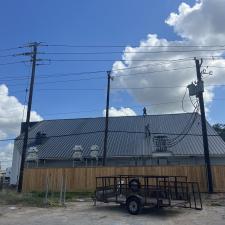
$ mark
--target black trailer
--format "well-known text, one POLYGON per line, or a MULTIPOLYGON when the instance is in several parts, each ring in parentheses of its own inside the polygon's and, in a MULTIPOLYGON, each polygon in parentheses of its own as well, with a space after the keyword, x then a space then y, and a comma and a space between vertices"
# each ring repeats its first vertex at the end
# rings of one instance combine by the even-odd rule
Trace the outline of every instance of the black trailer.
POLYGON ((107 203, 113 202, 118 204, 125 205, 129 213, 136 214, 140 213, 142 208, 149 206, 149 207, 154 206, 159 208, 162 207, 173 207, 171 206, 187 207, 197 209, 202 209, 202 203, 201 196, 199 188, 199 184, 196 182, 188 182, 186 176, 158 176, 128 175, 120 175, 116 176, 112 176, 96 177, 96 188, 94 198, 95 205, 97 201, 107 203))

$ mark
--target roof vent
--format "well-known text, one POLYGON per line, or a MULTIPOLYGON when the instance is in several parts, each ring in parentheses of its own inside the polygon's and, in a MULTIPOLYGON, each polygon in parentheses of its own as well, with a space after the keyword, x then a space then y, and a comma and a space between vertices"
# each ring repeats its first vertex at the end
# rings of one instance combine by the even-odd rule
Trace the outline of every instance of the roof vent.
POLYGON ((40 145, 43 144, 47 137, 47 134, 44 132, 39 131, 39 132, 36 133, 36 136, 35 141, 36 145, 40 145))
POLYGON ((143 116, 146 116, 147 114, 147 110, 145 106, 143 109, 143 116))
POLYGON ((82 160, 83 147, 80 145, 75 145, 73 149, 74 153, 73 152, 72 158, 76 160, 82 160))
POLYGON ((100 149, 98 145, 92 145, 91 148, 90 154, 91 158, 93 158, 97 159, 99 154, 99 149, 100 149))
POLYGON ((38 160, 38 151, 37 147, 30 147, 27 152, 26 162, 27 161, 34 161, 38 160))

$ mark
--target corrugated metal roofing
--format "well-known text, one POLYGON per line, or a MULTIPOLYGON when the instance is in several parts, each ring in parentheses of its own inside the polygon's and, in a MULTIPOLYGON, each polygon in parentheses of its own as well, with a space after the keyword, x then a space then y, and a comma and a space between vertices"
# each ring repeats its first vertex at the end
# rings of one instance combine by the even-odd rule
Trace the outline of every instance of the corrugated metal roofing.
MULTIPOLYGON (((180 134, 190 119, 193 113, 183 113, 181 114, 151 115, 143 116, 111 117, 109 119, 109 132, 108 139, 108 146, 107 157, 125 156, 150 156, 155 149, 152 140, 154 136, 146 137, 144 133, 128 133, 131 132, 144 132, 146 124, 149 124, 150 132, 153 133, 164 133, 166 134, 171 133, 180 134), (120 131, 128 131, 126 132, 118 132, 120 131)), ((90 147, 95 144, 100 146, 100 155, 102 155, 103 149, 105 118, 83 118, 81 119, 47 120, 39 122, 30 129, 29 134, 30 141, 29 142, 29 146, 35 146, 35 137, 38 131, 45 132, 49 138, 41 145, 36 145, 39 151, 38 154, 40 159, 67 159, 72 158, 73 152, 73 147, 76 145, 82 145, 83 149, 83 157, 90 157, 90 147), (87 133, 89 134, 72 135, 80 133, 87 133), (69 136, 55 137, 50 136, 60 136, 63 135, 67 135, 69 136), (99 130, 101 132, 94 133, 99 130)), ((203 155, 203 142, 201 136, 195 136, 187 135, 183 140, 173 147, 168 149, 173 152, 174 155, 203 155)), ((209 146, 210 154, 214 155, 225 154, 225 143, 219 136, 209 136, 209 146)), ((201 119, 199 114, 189 133, 201 135, 201 119)), ((217 133, 208 123, 207 125, 208 135, 216 135, 217 133)), ((15 144, 16 147, 20 152, 22 148, 22 140, 17 140, 15 144)), ((168 135, 169 138, 174 137, 174 135, 168 135)))

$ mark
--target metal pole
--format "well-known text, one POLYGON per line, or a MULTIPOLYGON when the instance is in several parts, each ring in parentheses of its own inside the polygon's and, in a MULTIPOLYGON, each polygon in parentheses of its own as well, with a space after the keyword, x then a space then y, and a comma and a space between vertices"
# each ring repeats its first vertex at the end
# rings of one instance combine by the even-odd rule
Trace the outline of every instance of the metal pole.
POLYGON ((109 112, 109 103, 110 89, 110 85, 111 75, 110 77, 111 71, 107 71, 107 79, 108 77, 107 82, 108 80, 107 85, 107 94, 106 105, 106 109, 105 126, 105 130, 104 143, 103 156, 103 160, 102 165, 105 166, 106 164, 107 147, 108 135, 108 128, 109 112))
POLYGON ((36 62, 37 49, 38 43, 33 43, 32 45, 33 49, 32 56, 32 71, 30 84, 29 95, 28 105, 26 121, 24 131, 24 136, 23 147, 21 155, 20 173, 19 176, 18 188, 17 191, 20 192, 22 191, 23 179, 24 168, 26 153, 28 141, 28 137, 30 118, 31 108, 32 104, 33 90, 35 74, 36 62))
MULTIPOLYGON (((201 115, 202 133, 203 138, 204 154, 206 169, 207 176, 208 182, 208 193, 213 193, 213 187, 212 176, 210 158, 209 153, 208 140, 206 122, 204 105, 203 92, 199 92, 198 96, 199 100, 201 115)), ((202 82, 201 72, 200 70, 202 62, 200 64, 198 59, 195 58, 196 70, 197 74, 197 78, 198 82, 202 82)))

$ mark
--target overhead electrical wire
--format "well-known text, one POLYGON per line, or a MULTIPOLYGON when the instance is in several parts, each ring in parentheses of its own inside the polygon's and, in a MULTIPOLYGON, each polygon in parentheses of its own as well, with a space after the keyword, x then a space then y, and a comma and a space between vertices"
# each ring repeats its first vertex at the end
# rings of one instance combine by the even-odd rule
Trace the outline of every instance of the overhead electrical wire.
POLYGON ((31 62, 29 61, 14 61, 16 62, 12 62, 0 63, 0 66, 10 65, 17 64, 23 64, 27 62, 31 62))
MULTIPOLYGON (((136 90, 143 91, 146 89, 167 89, 182 88, 186 88, 186 86, 146 86, 144 87, 121 87, 111 88, 111 90, 136 90)), ((36 88, 36 91, 104 91, 107 89, 103 88, 53 88, 47 87, 49 88, 36 88)), ((205 85, 205 87, 225 87, 225 84, 215 84, 213 85, 205 85)), ((12 93, 21 92, 25 91, 22 88, 21 90, 17 90, 12 93)), ((13 85, 12 83, 12 86, 21 86, 19 85, 13 85)))
MULTIPOLYGON (((85 75, 101 73, 105 73, 108 71, 106 70, 98 70, 96 71, 91 71, 79 72, 61 73, 47 74, 43 74, 37 75, 38 78, 42 77, 43 78, 47 78, 51 76, 57 77, 64 76, 84 75, 85 75)), ((165 70, 157 71, 141 72, 133 74, 123 75, 115 75, 118 76, 126 76, 140 74, 144 74, 153 73, 170 71, 187 69, 196 68, 193 66, 188 66, 186 67, 176 68, 165 70)), ((111 70, 112 73, 115 72, 134 69, 147 67, 152 66, 162 65, 162 63, 156 63, 152 64, 147 64, 138 66, 122 68, 120 69, 115 69, 111 70)), ((15 78, 14 76, 4 76, 0 75, 0 78, 4 78, 4 77, 8 78, 12 78, 14 80, 22 80, 27 79, 27 76, 19 77, 15 78)), ((204 67, 211 67, 220 69, 224 69, 225 67, 215 66, 211 65, 203 66, 204 67)), ((165 62, 163 64, 169 64, 172 62, 165 62)), ((22 62, 24 62, 23 60, 22 62)))
MULTIPOLYGON (((63 73, 47 74, 43 74, 37 75, 37 78, 43 79, 47 79, 53 77, 60 77, 69 76, 88 75, 100 73, 106 73, 106 70, 102 70, 100 71, 96 71, 78 72, 63 73)), ((146 72, 140 72, 128 74, 115 75, 114 77, 127 77, 136 75, 140 75, 157 73, 174 71, 178 70, 191 69, 195 68, 195 66, 189 66, 190 67, 171 68, 173 69, 163 70, 158 70, 146 72)), ((30 76, 15 77, 11 75, 12 76, 4 76, 0 75, 0 78, 4 78, 2 81, 9 81, 24 80, 28 80, 26 79, 30 76), (4 77, 9 78, 11 79, 5 79, 4 77)), ((211 67, 221 69, 225 69, 225 67, 212 66, 208 65, 210 66, 202 66, 205 67, 211 67)), ((106 78, 106 76, 102 76, 102 78, 106 78)), ((80 80, 75 80, 73 81, 78 81, 83 79, 78 79, 80 80)), ((119 70, 112 70, 113 72, 119 70)), ((146 65, 143 67, 147 66, 150 66, 151 64, 150 65, 146 65)), ((88 78, 84 78, 85 81, 88 78)), ((126 69, 130 69, 132 68, 128 68, 126 69)), ((100 79, 99 77, 96 79, 100 79)), ((91 80, 93 79, 91 78, 90 78, 91 80)), ((122 68, 121 70, 123 70, 122 68)))
MULTIPOLYGON (((47 138, 56 138, 72 136, 86 135, 100 133, 104 133, 104 130, 101 130, 97 131, 85 132, 69 134, 55 135, 48 136, 47 138)), ((122 133, 139 134, 145 134, 145 132, 143 131, 135 131, 117 130, 109 130, 109 132, 114 133, 122 133)), ((179 135, 179 133, 161 132, 153 132, 150 134, 159 135, 179 135)), ((14 138, 0 139, 0 142, 5 141, 23 141, 23 138, 22 138, 16 137, 18 138, 14 138)), ((185 135, 189 136, 193 136, 200 137, 203 135, 201 134, 189 134, 191 133, 185 135)), ((214 134, 208 134, 209 137, 220 137, 220 135, 214 134)), ((27 138, 30 140, 38 139, 35 137, 33 138, 27 138)))
POLYGON ((22 46, 18 46, 20 47, 15 47, 3 49, 0 49, 0 52, 10 51, 14 50, 18 50, 26 47, 22 46))
MULTIPOLYGON (((111 90, 136 90, 153 89, 165 89, 182 88, 186 88, 186 86, 145 86, 141 87, 123 87, 111 88, 111 90)), ((103 91, 107 89, 105 88, 39 88, 41 89, 36 89, 40 91, 40 90, 45 91, 49 91, 53 90, 53 91, 57 90, 62 91, 103 91)), ((205 85, 205 87, 221 87, 225 86, 225 84, 217 84, 213 85, 205 85)))
MULTIPOLYGON (((131 46, 129 44, 121 45, 82 45, 58 44, 47 44, 44 46, 49 47, 59 47, 76 48, 122 48, 127 46, 127 45, 131 46)), ((178 44, 174 45, 144 45, 140 47, 146 47, 163 48, 171 48, 169 47, 176 48, 205 48, 203 47, 212 48, 223 48, 225 47, 225 43, 224 45, 193 45, 185 44, 187 45, 181 44, 178 44)), ((139 46, 134 46, 137 47, 139 46)))
MULTIPOLYGON (((68 134, 54 135, 47 136, 46 138, 56 138, 67 137, 74 136, 87 135, 100 133, 104 133, 104 130, 95 130, 97 131, 84 132, 68 134)), ((145 132, 143 131, 137 131, 119 130, 110 130, 107 132, 116 133, 121 133, 138 134, 145 134, 145 132)), ((166 132, 151 132, 151 134, 156 135, 180 135, 180 133, 166 132)), ((24 140, 23 137, 18 137, 14 138, 0 139, 0 142, 11 141, 22 141, 24 140)), ((187 136, 202 137, 202 134, 189 133, 185 135, 187 136)), ((220 137, 220 135, 218 134, 208 134, 208 137, 220 137)), ((36 137, 32 137, 34 138, 29 137, 28 140, 34 140, 38 138, 36 137)))
MULTIPOLYGON (((146 72, 135 73, 124 75, 126 74, 112 76, 115 78, 120 77, 131 77, 135 78, 134 74, 135 75, 145 75, 157 73, 167 72, 179 70, 190 69, 195 68, 193 67, 182 67, 180 68, 176 68, 165 70, 152 71, 146 72)), ((37 75, 37 78, 40 79, 44 79, 59 77, 83 75, 87 75, 90 73, 66 73, 64 74, 56 74, 53 76, 55 74, 42 75, 37 75)), ((106 79, 106 76, 100 76, 96 77, 96 76, 92 78, 84 78, 72 80, 51 81, 43 82, 36 82, 36 84, 54 83, 58 83, 63 82, 61 83, 68 82, 76 81, 91 80, 106 79)), ((26 79, 30 77, 28 76, 23 76, 25 77, 16 78, 8 77, 12 79, 3 79, 2 82, 6 82, 9 81, 14 82, 28 80, 26 79)), ((16 85, 18 84, 12 85, 11 83, 11 86, 18 86, 16 85)), ((94 70, 93 73, 95 73, 94 70)), ((104 71, 105 73, 107 72, 105 71, 104 71)), ((20 84, 18 85, 19 87, 20 85, 20 84)), ((90 74, 92 74, 91 72, 90 74)), ((1 79, 1 75, 0 77, 1 79)))
POLYGON ((42 55, 92 55, 117 54, 153 54, 170 53, 180 53, 205 52, 210 52, 225 51, 225 48, 220 48, 222 49, 201 49, 183 50, 172 50, 154 51, 117 51, 110 51, 92 52, 40 52, 37 54, 42 55))
POLYGON ((170 59, 129 59, 131 60, 123 59, 43 59, 50 62, 109 62, 122 61, 126 62, 130 61, 139 62, 181 62, 193 60, 192 56, 190 59, 190 57, 188 58, 170 59))
MULTIPOLYGON (((49 113, 45 114, 44 112, 43 117, 52 115, 69 114, 83 113, 88 112, 102 112, 102 109, 98 108, 100 109, 94 108, 96 109, 88 110, 83 110, 68 112, 49 113)), ((163 102, 155 103, 144 105, 145 107, 149 107, 162 105, 171 104, 176 104, 181 102, 179 101, 169 101, 167 102, 163 102)), ((126 106, 121 106, 116 108, 122 108, 120 107, 127 108, 137 108, 144 107, 141 105, 124 105, 126 106)), ((225 98, 215 98, 211 100, 214 101, 225 101, 225 98)), ((11 109, 11 110, 7 112, 11 113, 9 112, 14 112, 18 110, 19 109, 14 109, 16 110, 11 109)), ((9 115, 8 117, 4 117, 0 116, 0 120, 2 118, 9 118, 9 115)), ((184 100, 184 102, 190 102, 190 100, 184 100)), ((189 111, 188 113, 190 113, 189 111)))
POLYGON ((182 141, 189 132, 194 124, 197 118, 197 111, 199 110, 198 108, 199 104, 198 102, 197 106, 195 106, 194 110, 191 116, 187 122, 185 126, 181 132, 180 134, 173 138, 170 138, 168 144, 167 142, 167 146, 171 148, 172 147, 173 147, 182 141))

